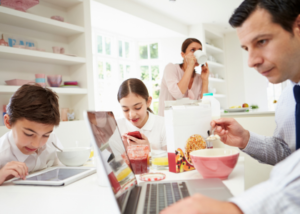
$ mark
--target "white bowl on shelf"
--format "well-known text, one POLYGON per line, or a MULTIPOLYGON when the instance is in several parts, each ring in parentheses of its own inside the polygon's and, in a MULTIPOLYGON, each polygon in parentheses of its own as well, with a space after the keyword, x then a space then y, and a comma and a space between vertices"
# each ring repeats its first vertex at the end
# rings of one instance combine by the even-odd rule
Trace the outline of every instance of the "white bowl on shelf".
POLYGON ((81 166, 85 163, 86 163, 89 158, 91 152, 91 148, 89 147, 76 147, 72 148, 68 148, 63 150, 63 152, 57 152, 58 159, 65 165, 68 166, 73 166, 73 167, 77 166, 81 166))

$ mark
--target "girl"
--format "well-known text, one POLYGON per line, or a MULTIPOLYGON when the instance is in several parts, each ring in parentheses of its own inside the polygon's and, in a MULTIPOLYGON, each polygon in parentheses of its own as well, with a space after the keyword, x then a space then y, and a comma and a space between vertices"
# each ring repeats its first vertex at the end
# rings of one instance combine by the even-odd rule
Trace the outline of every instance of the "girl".
POLYGON ((149 107, 151 105, 152 99, 149 95, 148 91, 146 87, 142 81, 138 79, 133 78, 127 80, 122 83, 119 89, 118 94, 118 100, 121 106, 125 118, 117 120, 118 126, 122 135, 123 141, 126 140, 128 144, 132 144, 136 143, 149 145, 149 148, 161 149, 165 150, 167 149, 166 142, 166 133, 164 123, 164 118, 160 116, 154 115, 152 111, 149 107), (134 131, 138 131, 142 134, 142 139, 138 139, 134 137, 128 135, 128 132, 132 132, 134 131))
POLYGON ((195 73, 195 67, 199 65, 193 53, 197 50, 202 50, 202 46, 201 42, 197 39, 193 38, 188 38, 183 42, 181 50, 181 55, 184 60, 182 64, 175 64, 169 63, 165 68, 161 85, 161 89, 159 99, 159 115, 164 117, 164 101, 169 100, 174 100, 183 98, 188 97, 193 100, 197 100, 201 99, 204 93, 208 93, 208 85, 209 69, 207 64, 202 66, 202 70, 201 74, 195 73))

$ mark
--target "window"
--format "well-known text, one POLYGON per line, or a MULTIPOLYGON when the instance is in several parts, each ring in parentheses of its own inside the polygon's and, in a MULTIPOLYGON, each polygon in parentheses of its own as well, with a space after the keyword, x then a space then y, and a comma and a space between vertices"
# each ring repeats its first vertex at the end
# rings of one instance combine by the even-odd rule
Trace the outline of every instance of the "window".
POLYGON ((93 55, 95 70, 94 76, 95 78, 95 110, 110 110, 114 112, 116 117, 121 117, 122 115, 121 109, 118 103, 117 98, 117 93, 120 85, 125 79, 133 77, 137 77, 134 72, 134 66, 135 62, 132 58, 134 47, 135 42, 131 39, 120 37, 116 35, 103 32, 94 29, 94 37, 93 44, 94 48, 93 55))
POLYGON ((147 87, 149 95, 153 97, 151 108, 156 115, 158 112, 158 101, 160 90, 161 75, 160 70, 161 70, 160 65, 162 64, 159 58, 159 43, 156 41, 150 41, 139 43, 132 38, 128 38, 114 34, 112 34, 95 29, 93 29, 93 48, 93 55, 95 71, 94 75, 95 79, 95 110, 108 110, 113 111, 116 117, 122 117, 123 113, 117 100, 117 94, 120 84, 125 80, 129 78, 138 78, 142 80, 147 87))
POLYGON ((140 43, 139 46, 139 64, 140 77, 147 87, 150 95, 153 99, 152 103, 151 108, 156 115, 158 112, 158 104, 160 89, 161 76, 160 71, 160 66, 161 62, 159 60, 159 44, 156 42, 150 43, 152 42, 140 43))

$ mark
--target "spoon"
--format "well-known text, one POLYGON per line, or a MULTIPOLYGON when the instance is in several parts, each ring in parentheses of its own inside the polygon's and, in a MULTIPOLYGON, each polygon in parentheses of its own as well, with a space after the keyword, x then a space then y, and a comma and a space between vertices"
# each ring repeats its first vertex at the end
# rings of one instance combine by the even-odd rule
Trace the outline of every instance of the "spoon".
POLYGON ((53 146, 59 150, 61 152, 62 152, 64 151, 57 146, 57 145, 52 142, 53 146))

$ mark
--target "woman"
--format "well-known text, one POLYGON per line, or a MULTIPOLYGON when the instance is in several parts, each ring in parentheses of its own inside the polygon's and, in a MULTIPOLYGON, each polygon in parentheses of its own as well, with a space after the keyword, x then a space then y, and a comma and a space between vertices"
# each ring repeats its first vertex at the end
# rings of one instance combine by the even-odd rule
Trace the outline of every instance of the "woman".
POLYGON ((182 64, 175 64, 169 63, 165 68, 161 85, 161 89, 159 99, 159 115, 164 117, 164 101, 181 99, 182 98, 187 97, 193 100, 197 100, 201 99, 204 93, 208 93, 208 85, 209 69, 207 63, 202 66, 202 71, 200 75, 195 72, 195 67, 199 65, 194 55, 195 50, 202 50, 202 46, 201 42, 197 39, 193 38, 188 38, 183 42, 181 50, 182 50, 181 55, 184 59, 182 64))
POLYGON ((151 105, 152 99, 149 95, 148 91, 146 87, 142 81, 138 79, 133 78, 127 80, 122 83, 119 89, 118 94, 118 100, 120 104, 124 114, 124 118, 117 120, 117 123, 121 133, 123 140, 129 144, 133 144, 135 143, 140 144, 149 145, 149 148, 167 150, 166 141, 166 133, 164 123, 164 118, 160 116, 154 115, 152 111, 149 107, 151 105), (142 139, 138 139, 132 136, 128 136, 128 132, 132 132, 134 131, 138 131, 141 133, 142 139))

